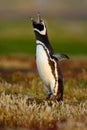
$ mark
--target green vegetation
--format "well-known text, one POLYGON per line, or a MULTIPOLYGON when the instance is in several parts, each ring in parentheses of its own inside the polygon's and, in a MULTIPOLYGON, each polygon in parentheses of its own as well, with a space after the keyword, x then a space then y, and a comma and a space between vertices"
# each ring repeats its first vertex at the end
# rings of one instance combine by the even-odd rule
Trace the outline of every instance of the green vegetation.
MULTIPOLYGON (((27 39, 29 38, 23 39, 0 39, 0 54, 16 54, 14 53, 21 54, 35 54, 35 41, 32 36, 32 39, 27 39)), ((83 41, 77 41, 77 42, 73 40, 70 40, 66 41, 68 40, 62 41, 63 40, 59 41, 61 40, 57 41, 60 43, 57 43, 56 41, 50 40, 52 41, 52 45, 56 53, 59 52, 63 52, 68 54, 69 55, 75 55, 73 56, 78 55, 76 56, 83 55, 83 56, 87 55, 87 44, 83 41)))
MULTIPOLYGON (((1 68, 0 75, 0 129, 3 127, 13 127, 11 128, 17 127, 24 128, 24 130, 32 130, 30 129, 37 130, 74 130, 86 130, 87 128, 87 62, 84 58, 80 61, 82 59, 78 59, 71 61, 71 60, 61 63, 63 69, 64 81, 64 101, 59 103, 55 101, 45 101, 45 92, 43 88, 43 85, 41 81, 36 72, 36 68, 35 61, 33 57, 23 56, 9 56, 12 54, 16 54, 35 55, 35 39, 32 27, 30 20, 26 21, 17 21, 0 21, 0 62, 0 70, 1 68), (8 56, 4 55, 8 54, 8 56), (22 71, 19 70, 24 70, 22 71)), ((47 19, 47 23, 49 38, 56 53, 61 52, 74 56, 87 56, 87 21, 69 21, 54 19, 56 20, 47 19)))
MULTIPOLYGON (((51 19, 49 19, 48 18, 47 23, 49 38, 56 53, 57 52, 62 52, 67 53, 70 55, 87 55, 87 35, 86 37, 87 31, 87 23, 84 21, 72 21, 60 20, 56 19, 55 21, 51 19)), ((32 27, 30 20, 24 21, 17 21, 13 20, 15 21, 5 21, 0 22, 0 54, 13 54, 17 53, 21 54, 34 54, 35 52, 35 39, 32 27)))
POLYGON ((14 53, 21 54, 34 54, 35 52, 35 41, 33 39, 31 40, 27 38, 25 39, 4 39, 0 40, 0 53, 3 54, 16 54, 14 53))

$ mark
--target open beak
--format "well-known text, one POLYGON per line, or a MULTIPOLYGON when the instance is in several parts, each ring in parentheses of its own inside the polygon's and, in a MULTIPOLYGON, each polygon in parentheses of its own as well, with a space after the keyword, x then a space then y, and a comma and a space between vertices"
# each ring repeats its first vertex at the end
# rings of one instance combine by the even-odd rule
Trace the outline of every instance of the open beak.
POLYGON ((42 22, 42 20, 40 14, 40 13, 37 14, 38 20, 39 21, 35 21, 34 18, 30 17, 32 18, 30 18, 33 24, 38 24, 42 22))
POLYGON ((37 14, 38 18, 38 23, 41 23, 42 19, 41 18, 40 13, 37 14))

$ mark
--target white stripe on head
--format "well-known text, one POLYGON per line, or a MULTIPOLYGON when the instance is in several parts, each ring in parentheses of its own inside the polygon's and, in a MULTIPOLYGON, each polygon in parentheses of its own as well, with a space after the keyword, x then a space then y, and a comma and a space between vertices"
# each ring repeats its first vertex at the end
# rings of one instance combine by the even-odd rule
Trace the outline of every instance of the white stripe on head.
POLYGON ((34 31, 37 31, 39 34, 44 35, 46 34, 46 27, 44 25, 44 29, 41 31, 37 30, 39 29, 34 28, 34 31))

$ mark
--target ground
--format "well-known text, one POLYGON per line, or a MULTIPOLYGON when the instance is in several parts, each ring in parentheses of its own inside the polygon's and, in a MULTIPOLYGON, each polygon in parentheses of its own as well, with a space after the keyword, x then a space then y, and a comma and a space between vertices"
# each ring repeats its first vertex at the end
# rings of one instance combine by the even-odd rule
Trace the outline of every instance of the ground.
POLYGON ((64 101, 59 103, 55 101, 46 101, 45 98, 46 94, 44 90, 43 85, 38 75, 35 62, 35 57, 31 56, 32 57, 24 56, 1 56, 0 59, 0 129, 11 128, 27 130, 32 130, 30 129, 37 130, 68 130, 83 130, 81 129, 86 130, 87 126, 87 62, 86 58, 72 58, 69 60, 60 62, 63 71, 64 79, 64 101))

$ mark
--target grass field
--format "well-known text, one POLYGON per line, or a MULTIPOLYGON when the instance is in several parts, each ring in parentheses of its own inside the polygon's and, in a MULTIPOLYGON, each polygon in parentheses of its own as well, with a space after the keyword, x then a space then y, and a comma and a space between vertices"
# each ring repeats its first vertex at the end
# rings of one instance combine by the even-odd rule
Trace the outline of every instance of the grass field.
POLYGON ((1 70, 0 75, 0 128, 1 130, 4 126, 4 129, 9 128, 13 130, 14 129, 19 128, 17 129, 29 130, 33 129, 34 130, 54 130, 52 129, 59 130, 74 130, 72 129, 79 130, 86 130, 87 126, 87 61, 83 59, 83 60, 79 59, 75 59, 67 61, 61 63, 61 66, 63 70, 64 80, 64 101, 59 103, 55 101, 45 101, 45 98, 46 94, 43 88, 43 85, 38 75, 36 70, 35 59, 32 57, 11 57, 3 56, 5 57, 0 57, 0 61, 2 61, 0 65, 1 70))
POLYGON ((34 55, 35 55, 35 40, 33 30, 31 25, 30 20, 18 21, 13 20, 9 21, 0 21, 0 130, 14 130, 12 129, 19 130, 58 130, 87 130, 87 21, 70 21, 72 20, 67 21, 55 19, 56 23, 54 20, 47 19, 47 23, 49 38, 52 43, 55 52, 62 52, 67 54, 71 59, 67 61, 64 61, 60 63, 63 70, 64 80, 64 101, 59 103, 55 101, 46 101, 45 98, 46 94, 43 88, 43 85, 37 73, 34 55))
MULTIPOLYGON (((55 52, 62 52, 67 53, 70 55, 87 55, 87 35, 86 37, 87 31, 87 23, 86 21, 82 21, 76 20, 77 21, 71 20, 64 20, 54 19, 56 20, 50 19, 48 19, 44 21, 48 22, 47 23, 49 38, 51 42, 55 52)), ((24 20, 18 21, 20 20, 14 21, 1 21, 0 24, 0 54, 16 54, 14 53, 21 54, 34 54, 35 52, 35 39, 31 23, 30 19, 26 20, 24 20)))

